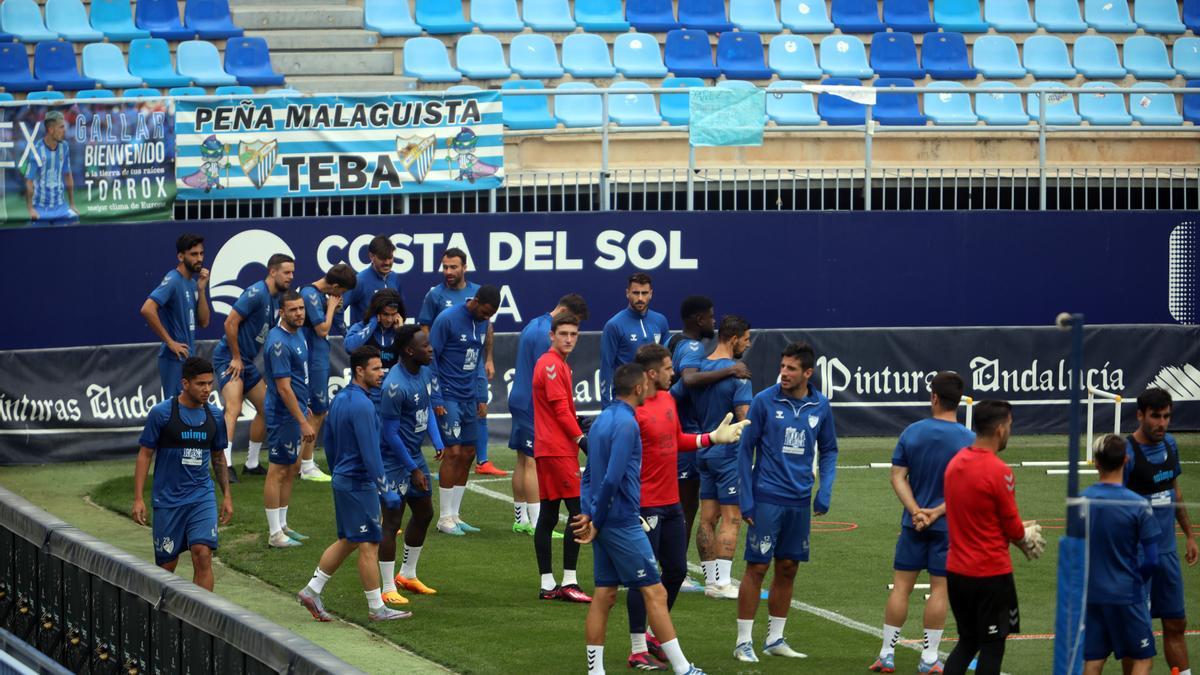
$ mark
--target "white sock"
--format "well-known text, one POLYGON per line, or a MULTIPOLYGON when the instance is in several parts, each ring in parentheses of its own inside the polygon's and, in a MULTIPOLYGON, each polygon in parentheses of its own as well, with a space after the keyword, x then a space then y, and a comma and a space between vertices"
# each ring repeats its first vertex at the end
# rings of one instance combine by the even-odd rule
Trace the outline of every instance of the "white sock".
POLYGON ((715 561, 717 572, 717 586, 727 586, 732 583, 731 574, 732 560, 718 559, 715 561))
POLYGON ((288 506, 284 505, 278 509, 280 530, 284 530, 288 529, 287 522, 287 516, 288 506))
POLYGON ((883 643, 879 654, 880 658, 886 657, 894 655, 896 645, 901 636, 901 628, 885 624, 883 628, 883 643))
POLYGON ((717 585, 716 562, 714 561, 701 561, 702 570, 705 580, 705 586, 714 587, 717 585))
POLYGON ((1179 675, 1192 675, 1192 671, 1189 667, 1188 669, 1180 671, 1179 675))
POLYGON ((301 462, 301 472, 303 473, 312 471, 316 469, 316 465, 314 460, 310 459, 306 460, 302 459, 301 462))
POLYGON ((770 644, 783 638, 783 632, 787 620, 786 616, 782 617, 769 616, 768 629, 765 644, 770 644))
POLYGON ((922 652, 922 661, 928 664, 932 664, 938 660, 938 648, 943 634, 943 630, 927 629, 924 630, 924 648, 922 652))
POLYGON ((753 643, 752 630, 753 632, 754 619, 737 619, 737 644, 749 643, 753 643))
POLYGON ((574 585, 578 585, 576 570, 571 569, 569 570, 564 570, 562 582, 562 586, 574 585))
POLYGON ((227 466, 232 467, 232 443, 228 443, 224 451, 226 463, 227 466))
POLYGON ((453 508, 452 515, 456 520, 459 518, 462 500, 465 494, 466 487, 465 486, 455 486, 453 489, 453 496, 452 500, 453 508))
POLYGON ((248 445, 247 458, 245 466, 251 468, 259 466, 260 462, 260 455, 263 443, 263 442, 250 441, 248 445))
POLYGON ((541 590, 548 591, 553 590, 557 585, 553 573, 548 573, 544 574, 541 574, 540 587, 541 590))
POLYGON ((400 572, 401 576, 410 579, 417 577, 417 565, 421 553, 422 547, 418 546, 413 547, 406 544, 404 546, 403 560, 400 572))
POLYGON ((439 493, 440 519, 453 518, 453 502, 454 488, 439 487, 439 493))
POLYGON ((370 610, 375 611, 383 608, 384 604, 382 598, 382 594, 381 589, 377 588, 364 593, 370 610))
POLYGON ((691 669, 691 665, 684 655, 677 637, 669 641, 662 643, 662 647, 667 656, 671 666, 677 675, 682 675, 691 669))
POLYGON ((518 502, 514 501, 514 523, 521 524, 527 522, 526 506, 524 502, 518 502))
POLYGON ((315 571, 308 584, 307 588, 314 594, 320 594, 328 581, 331 579, 331 576, 325 573, 318 567, 315 571))
POLYGON ((647 652, 648 648, 646 635, 644 632, 630 634, 631 644, 631 653, 636 654, 647 652))
POLYGON ((588 675, 605 675, 603 659, 604 645, 595 646, 589 644, 586 649, 587 651, 588 675))
POLYGON ((269 533, 272 535, 282 531, 282 528, 279 521, 279 509, 273 509, 267 508, 265 510, 269 528, 269 533))
POLYGON ((386 561, 380 560, 379 564, 381 580, 382 585, 381 590, 383 593, 394 592, 397 590, 394 582, 395 566, 395 561, 386 561))
POLYGON ((536 527, 536 525, 540 516, 540 511, 541 507, 540 502, 528 502, 526 506, 528 517, 528 522, 536 527))

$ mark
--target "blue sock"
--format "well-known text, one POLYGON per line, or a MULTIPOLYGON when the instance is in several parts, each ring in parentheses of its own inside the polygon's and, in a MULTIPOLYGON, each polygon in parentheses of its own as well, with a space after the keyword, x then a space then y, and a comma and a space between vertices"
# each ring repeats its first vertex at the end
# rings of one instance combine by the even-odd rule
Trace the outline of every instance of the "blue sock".
POLYGON ((488 427, 486 418, 480 418, 477 422, 477 427, 478 433, 476 445, 476 451, 477 463, 481 464, 488 461, 488 427))

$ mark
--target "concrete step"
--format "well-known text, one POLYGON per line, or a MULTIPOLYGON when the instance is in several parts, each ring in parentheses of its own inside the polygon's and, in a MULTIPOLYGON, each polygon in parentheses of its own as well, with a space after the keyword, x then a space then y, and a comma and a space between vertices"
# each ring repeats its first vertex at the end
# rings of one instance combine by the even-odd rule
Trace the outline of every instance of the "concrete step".
POLYGON ((248 30, 279 29, 320 29, 343 28, 363 28, 363 7, 338 6, 325 4, 319 5, 301 5, 280 7, 277 1, 271 7, 261 6, 232 8, 233 21, 239 26, 248 30))
MULTIPOLYGON (((257 8, 268 7, 276 7, 280 4, 281 0, 230 0, 231 9, 235 10, 240 7, 253 7, 257 8)), ((347 0, 287 0, 287 4, 291 6, 300 5, 332 5, 345 6, 349 4, 347 0)))
POLYGON ((395 54, 390 50, 370 50, 368 51, 341 51, 334 53, 314 51, 306 52, 272 52, 272 62, 278 70, 288 76, 299 75, 395 75, 395 54))
POLYGON ((289 86, 306 93, 401 93, 415 91, 416 78, 397 76, 289 76, 287 82, 289 86))
POLYGON ((265 38, 272 53, 283 51, 298 51, 372 49, 378 46, 379 35, 372 31, 349 29, 335 29, 333 30, 274 30, 246 31, 246 35, 265 38))

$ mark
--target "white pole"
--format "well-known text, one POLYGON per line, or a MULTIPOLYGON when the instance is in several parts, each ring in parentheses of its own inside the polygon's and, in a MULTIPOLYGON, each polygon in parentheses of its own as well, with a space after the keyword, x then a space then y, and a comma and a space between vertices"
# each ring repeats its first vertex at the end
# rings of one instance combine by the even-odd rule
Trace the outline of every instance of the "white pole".
POLYGON ((1118 395, 1114 401, 1114 429, 1113 433, 1119 435, 1121 434, 1121 413, 1122 397, 1118 395))
POLYGON ((972 429, 973 415, 973 408, 974 402, 973 398, 969 396, 964 396, 964 403, 966 406, 965 425, 968 429, 972 429))
POLYGON ((1090 458, 1094 441, 1094 404, 1095 398, 1094 394, 1095 390, 1089 387, 1087 397, 1087 419, 1086 424, 1087 444, 1084 449, 1090 458))

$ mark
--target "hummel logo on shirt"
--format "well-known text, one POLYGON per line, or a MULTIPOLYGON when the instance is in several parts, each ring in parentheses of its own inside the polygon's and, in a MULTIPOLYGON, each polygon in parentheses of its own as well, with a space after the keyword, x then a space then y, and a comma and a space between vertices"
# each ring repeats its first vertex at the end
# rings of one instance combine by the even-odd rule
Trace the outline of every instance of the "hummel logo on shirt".
POLYGON ((547 377, 551 379, 556 379, 557 375, 555 371, 555 365, 551 364, 546 367, 547 377))
POLYGON ((368 529, 368 525, 360 525, 360 532, 362 533, 366 533, 368 529))

